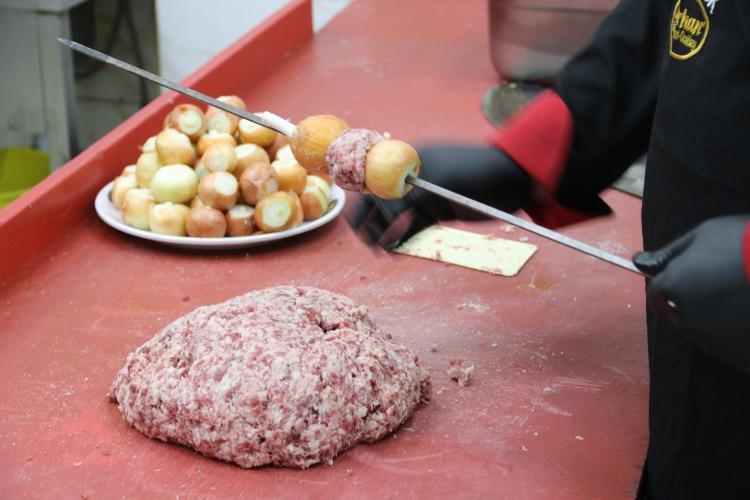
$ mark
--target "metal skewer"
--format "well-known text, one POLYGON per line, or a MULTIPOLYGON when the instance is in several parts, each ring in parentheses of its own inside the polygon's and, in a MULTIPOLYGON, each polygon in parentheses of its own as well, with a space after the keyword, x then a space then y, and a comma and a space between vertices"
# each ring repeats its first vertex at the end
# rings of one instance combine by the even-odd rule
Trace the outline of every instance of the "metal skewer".
POLYGON ((472 210, 503 221, 578 251, 599 259, 637 274, 645 276, 631 261, 562 234, 474 200, 416 177, 408 176, 405 182, 472 210))
POLYGON ((255 114, 236 108, 204 94, 159 76, 76 42, 63 38, 57 37, 58 41, 67 47, 100 61, 111 65, 123 70, 190 97, 205 104, 218 108, 228 113, 235 115, 276 131, 288 136, 292 134, 295 128, 294 124, 272 113, 255 114))
MULTIPOLYGON (((405 179, 408 183, 475 211, 503 221, 571 248, 610 263, 639 275, 645 275, 628 260, 520 218, 418 178, 410 176, 405 179)), ((254 114, 234 107, 194 90, 166 79, 142 69, 73 41, 58 37, 58 41, 70 48, 93 58, 190 97, 198 101, 289 136, 294 132, 295 124, 272 113, 254 114)))

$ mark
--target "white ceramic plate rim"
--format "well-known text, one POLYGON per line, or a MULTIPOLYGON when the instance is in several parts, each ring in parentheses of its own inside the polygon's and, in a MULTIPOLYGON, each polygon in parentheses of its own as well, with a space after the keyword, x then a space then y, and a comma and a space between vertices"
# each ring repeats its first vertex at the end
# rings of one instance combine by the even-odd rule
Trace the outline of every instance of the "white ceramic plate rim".
POLYGON ((344 191, 336 185, 332 186, 331 195, 331 202, 336 204, 324 216, 314 221, 306 222, 294 228, 275 233, 237 237, 211 238, 196 238, 192 237, 163 235, 131 227, 125 224, 119 211, 110 200, 110 195, 114 182, 110 182, 99 191, 95 200, 95 209, 99 217, 108 225, 121 232, 144 239, 169 245, 190 248, 198 248, 215 249, 248 247, 272 242, 288 238, 314 230, 326 224, 336 218, 343 209, 346 197, 344 191))

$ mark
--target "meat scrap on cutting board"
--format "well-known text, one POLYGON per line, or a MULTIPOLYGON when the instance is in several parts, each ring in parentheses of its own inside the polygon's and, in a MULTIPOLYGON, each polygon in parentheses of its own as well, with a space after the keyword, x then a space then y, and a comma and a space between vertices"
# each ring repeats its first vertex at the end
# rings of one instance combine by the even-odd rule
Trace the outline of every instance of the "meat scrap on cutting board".
POLYGON ((247 293, 220 304, 199 308, 173 322, 131 354, 110 388, 109 398, 117 403, 125 421, 149 437, 182 444, 209 456, 248 467, 272 465, 305 468, 318 463, 331 464, 335 456, 358 442, 374 442, 389 434, 408 418, 419 403, 429 401, 431 394, 430 376, 420 366, 416 352, 398 344, 375 326, 366 308, 341 295, 313 288, 282 286, 247 293))
POLYGON ((464 361, 460 359, 451 359, 449 362, 449 367, 447 371, 448 376, 461 387, 467 386, 471 381, 472 374, 474 370, 474 364, 467 367, 463 367, 464 361))

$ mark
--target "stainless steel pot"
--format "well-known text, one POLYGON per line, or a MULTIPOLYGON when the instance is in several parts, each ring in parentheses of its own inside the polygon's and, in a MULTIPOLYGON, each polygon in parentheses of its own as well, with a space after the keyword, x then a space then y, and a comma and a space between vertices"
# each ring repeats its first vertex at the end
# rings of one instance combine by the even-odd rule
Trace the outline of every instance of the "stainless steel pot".
POLYGON ((514 80, 537 81, 547 81, 554 77, 566 62, 588 42, 603 19, 615 6, 619 0, 489 0, 490 48, 493 65, 504 78, 514 80))

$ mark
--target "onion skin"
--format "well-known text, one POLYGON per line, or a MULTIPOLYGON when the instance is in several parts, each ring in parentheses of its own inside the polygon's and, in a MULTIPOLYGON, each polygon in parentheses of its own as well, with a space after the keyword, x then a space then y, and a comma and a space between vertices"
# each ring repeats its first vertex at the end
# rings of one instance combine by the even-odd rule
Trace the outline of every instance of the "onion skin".
POLYGON ((279 179, 277 173, 270 164, 261 162, 250 166, 243 173, 240 179, 240 188, 243 201, 250 205, 256 205, 263 199, 279 190, 279 179))
POLYGON ((386 200, 392 200, 402 198, 411 190, 412 186, 405 183, 406 175, 418 176, 421 164, 418 154, 410 145, 402 141, 386 139, 374 145, 367 154, 365 173, 365 183, 368 190, 375 195, 386 200))
POLYGON ((227 229, 227 225, 225 217, 223 213, 215 208, 203 207, 190 209, 186 223, 186 231, 188 235, 192 237, 207 238, 211 237, 215 238, 224 237, 227 229))
POLYGON ((326 156, 328 145, 349 127, 346 122, 332 115, 312 115, 298 123, 290 139, 291 149, 296 160, 311 174, 327 173, 326 156))

